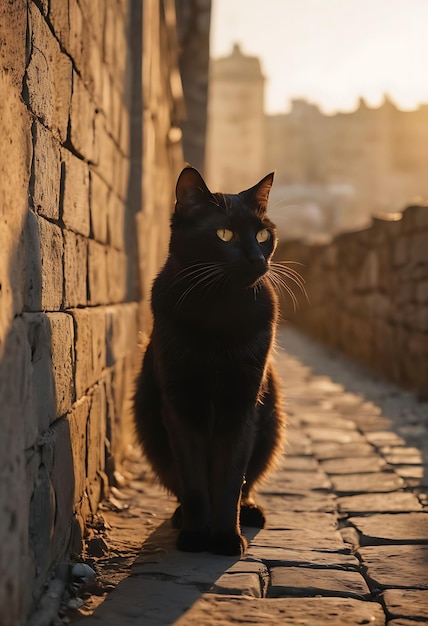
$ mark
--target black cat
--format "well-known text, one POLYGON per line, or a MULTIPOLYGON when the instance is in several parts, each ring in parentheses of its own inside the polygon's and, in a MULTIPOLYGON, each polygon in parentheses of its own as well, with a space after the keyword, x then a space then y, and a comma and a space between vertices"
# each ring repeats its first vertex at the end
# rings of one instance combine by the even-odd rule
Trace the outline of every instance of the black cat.
POLYGON ((266 215, 268 197, 274 174, 269 174, 253 187, 236 195, 211 193, 197 170, 187 166, 178 177, 175 210, 171 220, 171 238, 167 261, 154 282, 152 293, 153 331, 144 359, 135 394, 135 412, 137 433, 146 455, 161 483, 178 498, 179 505, 173 517, 173 525, 180 529, 176 546, 183 551, 209 550, 217 554, 238 555, 245 553, 246 542, 240 531, 240 525, 263 527, 265 521, 263 513, 252 498, 253 488, 271 466, 282 446, 284 419, 277 379, 270 359, 278 312, 277 298, 270 281, 270 261, 277 242, 275 227, 266 215))

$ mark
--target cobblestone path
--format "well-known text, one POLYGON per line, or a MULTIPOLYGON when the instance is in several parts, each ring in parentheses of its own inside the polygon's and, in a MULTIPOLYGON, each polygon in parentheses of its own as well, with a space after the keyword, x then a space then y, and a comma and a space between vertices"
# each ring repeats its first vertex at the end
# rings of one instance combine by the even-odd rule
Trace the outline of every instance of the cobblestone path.
POLYGON ((277 360, 284 385, 289 419, 287 452, 279 469, 259 491, 267 514, 267 528, 261 531, 248 530, 249 548, 247 558, 220 557, 205 553, 195 555, 177 552, 174 547, 175 533, 167 522, 175 503, 147 480, 134 480, 125 492, 131 500, 127 515, 110 514, 112 542, 116 533, 122 533, 124 544, 140 541, 144 544, 128 575, 92 614, 75 622, 87 626, 170 625, 225 626, 231 624, 334 626, 372 625, 411 626, 428 622, 428 405, 418 403, 414 397, 370 376, 290 330, 282 330, 277 360))

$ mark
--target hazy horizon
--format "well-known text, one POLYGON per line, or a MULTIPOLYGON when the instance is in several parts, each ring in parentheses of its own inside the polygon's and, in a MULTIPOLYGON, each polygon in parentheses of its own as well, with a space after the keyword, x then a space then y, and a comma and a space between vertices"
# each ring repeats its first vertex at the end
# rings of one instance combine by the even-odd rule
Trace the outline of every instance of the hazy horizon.
POLYGON ((369 107, 380 107, 386 93, 399 109, 411 110, 428 101, 428 79, 425 74, 428 63, 428 37, 425 32, 428 21, 428 0, 321 0, 212 0, 211 56, 215 58, 230 55, 234 43, 238 43, 244 54, 259 57, 266 80, 265 109, 268 114, 284 113, 289 110, 291 99, 301 98, 317 105, 324 113, 347 112, 357 109, 359 97, 363 97, 369 107))

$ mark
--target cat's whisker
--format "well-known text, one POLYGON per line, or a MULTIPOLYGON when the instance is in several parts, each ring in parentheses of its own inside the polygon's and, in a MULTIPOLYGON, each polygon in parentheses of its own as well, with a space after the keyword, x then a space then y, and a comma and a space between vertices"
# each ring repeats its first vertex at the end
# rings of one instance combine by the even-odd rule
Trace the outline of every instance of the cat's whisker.
POLYGON ((285 280, 282 276, 271 269, 268 275, 271 281, 272 285, 280 291, 283 289, 289 294, 293 303, 293 307, 294 313, 298 307, 298 301, 294 293, 290 287, 285 281, 285 280))
POLYGON ((216 263, 195 263, 185 268, 176 274, 172 282, 177 283, 182 281, 195 275, 200 273, 209 271, 215 268, 220 264, 216 263))
POLYGON ((277 263, 272 263, 271 267, 273 271, 286 277, 293 281, 299 288, 306 298, 309 303, 310 301, 308 294, 305 287, 305 281, 303 277, 295 270, 284 265, 277 263))

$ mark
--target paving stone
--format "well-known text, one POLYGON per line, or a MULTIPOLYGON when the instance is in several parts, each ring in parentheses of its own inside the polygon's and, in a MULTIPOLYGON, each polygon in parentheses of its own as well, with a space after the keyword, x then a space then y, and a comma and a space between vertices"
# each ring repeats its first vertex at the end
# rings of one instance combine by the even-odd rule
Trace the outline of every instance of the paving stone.
MULTIPOLYGON (((333 494, 325 492, 309 491, 303 491, 295 489, 289 489, 285 491, 274 492, 260 488, 259 493, 264 496, 265 502, 267 498, 269 502, 278 502, 278 495, 282 500, 281 505, 286 510, 300 512, 319 512, 328 513, 336 510, 335 498, 333 494)), ((274 509, 276 505, 272 504, 270 508, 274 509)))
POLYGON ((335 442, 343 444, 356 443, 364 443, 364 437, 357 431, 344 428, 330 428, 322 427, 318 428, 310 427, 306 427, 305 431, 313 442, 335 442))
POLYGON ((308 455, 312 454, 312 445, 310 440, 302 431, 298 431, 295 429, 288 429, 286 437, 286 450, 293 450, 293 453, 297 455, 308 455))
MULTIPOLYGON (((419 620, 427 620, 423 622, 428 623, 428 591, 424 590, 408 590, 390 589, 383 592, 383 597, 388 613, 395 617, 407 617, 419 620)), ((412 621, 413 626, 416 623, 412 621)), ((390 624, 395 622, 387 622, 390 624)), ((400 623, 397 620, 396 624, 400 623)))
POLYGON ((271 571, 271 579, 268 591, 267 596, 277 598, 287 596, 335 596, 361 598, 371 593, 362 575, 357 572, 350 572, 327 569, 314 569, 299 567, 273 567, 271 571))
POLYGON ((358 550, 360 556, 363 564, 367 569, 367 575, 381 587, 406 587, 424 589, 428 589, 427 565, 428 561, 428 545, 389 545, 387 546, 373 546, 363 547, 358 550))
POLYGON ((333 428, 337 429, 356 430, 356 424, 352 421, 343 417, 340 413, 335 413, 320 411, 319 410, 313 411, 304 412, 300 419, 302 425, 311 426, 333 428))
POLYGON ((303 547, 290 548, 284 547, 269 547, 250 544, 248 551, 248 558, 262 561, 270 566, 275 565, 294 565, 300 567, 324 567, 343 570, 358 570, 359 563, 356 557, 351 554, 348 546, 343 545, 342 552, 312 549, 308 546, 305 550, 303 547))
POLYGON ((313 444, 314 455, 320 460, 324 460, 344 458, 349 458, 359 456, 373 456, 374 448, 370 444, 362 442, 354 443, 348 443, 342 444, 334 442, 317 442, 313 444))
POLYGON ((370 539, 382 542, 383 540, 405 542, 411 541, 416 542, 428 542, 428 513, 423 512, 419 513, 395 514, 384 514, 361 517, 352 517, 347 521, 354 526, 366 537, 370 539))
POLYGON ((258 598, 262 597, 262 589, 261 580, 257 574, 235 573, 225 573, 213 584, 209 590, 210 593, 223 594, 234 596, 246 596, 258 598))
POLYGON ((340 512, 345 513, 361 513, 376 512, 380 513, 395 512, 407 512, 420 511, 422 507, 416 496, 411 493, 396 492, 394 493, 385 493, 363 494, 340 497, 337 500, 337 505, 340 512))
POLYGON ((341 458, 329 459, 321 462, 322 469, 328 474, 338 475, 345 474, 353 474, 360 473, 377 472, 382 469, 387 465, 385 460, 381 457, 377 455, 372 455, 370 456, 365 456, 349 457, 345 459, 341 458))
POLYGON ((333 488, 337 493, 369 493, 392 492, 404 487, 404 480, 398 476, 393 472, 380 472, 352 474, 331 477, 333 488))
POLYGON ((332 487, 330 481, 324 473, 320 471, 311 471, 291 472, 283 471, 272 474, 271 478, 264 483, 262 488, 264 492, 274 491, 276 493, 286 492, 291 489, 297 489, 299 490, 328 489, 332 487))
POLYGON ((332 530, 327 534, 324 532, 311 529, 294 529, 290 530, 260 530, 254 537, 251 542, 251 546, 264 546, 297 549, 297 548, 336 551, 343 550, 344 546, 340 534, 338 530, 332 530))
POLYGON ((419 482, 421 484, 427 484, 422 479, 428 475, 428 466, 416 465, 394 465, 394 471, 400 476, 405 479, 411 478, 414 479, 420 479, 419 482))
POLYGON ((282 599, 267 598, 261 601, 256 599, 247 598, 243 599, 239 598, 230 599, 211 595, 203 595, 192 607, 175 622, 176 626, 187 626, 193 623, 199 626, 228 626, 236 623, 269 626, 294 626, 298 625, 337 626, 351 626, 365 624, 371 624, 377 626, 385 625, 385 618, 381 605, 377 603, 351 599, 335 598, 290 598, 282 599))
POLYGON ((405 441, 394 432, 389 430, 383 431, 378 431, 367 433, 366 436, 367 440, 374 445, 379 446, 392 445, 397 446, 404 445, 405 441))
POLYGON ((276 530, 281 529, 316 530, 320 532, 327 533, 337 529, 337 522, 336 515, 332 513, 306 512, 298 512, 287 510, 280 510, 276 509, 270 510, 266 505, 265 501, 266 497, 256 498, 265 509, 267 520, 267 529, 276 530))
POLYGON ((313 471, 318 469, 318 464, 315 459, 311 456, 293 456, 287 453, 285 459, 282 465, 286 472, 293 471, 313 471))
POLYGON ((421 451, 417 448, 411 447, 394 447, 392 448, 383 448, 382 452, 387 462, 393 465, 397 464, 400 465, 423 465, 423 459, 421 451))

